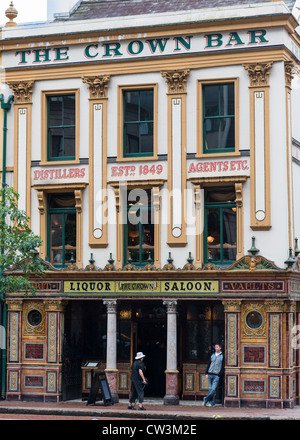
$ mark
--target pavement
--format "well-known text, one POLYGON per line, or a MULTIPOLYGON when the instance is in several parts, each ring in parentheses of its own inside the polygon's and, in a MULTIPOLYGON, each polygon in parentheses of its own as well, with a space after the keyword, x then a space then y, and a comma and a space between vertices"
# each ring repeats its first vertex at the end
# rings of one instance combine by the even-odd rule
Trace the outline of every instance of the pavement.
POLYGON ((47 416, 60 417, 76 416, 81 418, 85 417, 99 420, 103 419, 108 420, 149 420, 165 420, 180 421, 215 420, 226 420, 245 421, 249 420, 274 421, 278 420, 287 421, 295 421, 300 420, 300 405, 293 408, 279 409, 243 408, 226 408, 220 405, 213 407, 202 407, 202 402, 194 401, 180 401, 179 405, 174 406, 164 405, 162 400, 154 399, 145 399, 144 404, 146 411, 130 410, 127 407, 128 403, 127 400, 121 400, 117 404, 105 406, 102 401, 98 401, 93 405, 87 405, 85 401, 77 400, 52 403, 20 401, 8 401, 4 400, 0 401, 0 415, 16 414, 27 414, 32 418, 33 415, 39 416, 43 415, 47 416))

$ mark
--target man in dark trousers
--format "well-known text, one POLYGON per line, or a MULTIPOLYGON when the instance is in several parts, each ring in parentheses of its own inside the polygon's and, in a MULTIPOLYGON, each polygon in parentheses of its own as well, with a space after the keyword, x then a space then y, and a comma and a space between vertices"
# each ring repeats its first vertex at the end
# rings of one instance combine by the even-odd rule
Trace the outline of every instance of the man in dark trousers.
POLYGON ((215 353, 211 357, 206 370, 206 374, 209 380, 209 390, 207 396, 204 397, 203 402, 203 406, 215 406, 215 393, 219 383, 220 377, 222 377, 224 370, 225 362, 225 358, 222 352, 222 348, 220 344, 215 344, 215 353))
POLYGON ((142 352, 138 352, 135 358, 135 360, 132 366, 131 373, 131 394, 129 402, 128 409, 135 410, 135 402, 137 398, 139 401, 139 405, 138 410, 146 410, 143 405, 144 397, 144 388, 146 384, 146 380, 144 374, 146 368, 143 361, 145 356, 142 352))

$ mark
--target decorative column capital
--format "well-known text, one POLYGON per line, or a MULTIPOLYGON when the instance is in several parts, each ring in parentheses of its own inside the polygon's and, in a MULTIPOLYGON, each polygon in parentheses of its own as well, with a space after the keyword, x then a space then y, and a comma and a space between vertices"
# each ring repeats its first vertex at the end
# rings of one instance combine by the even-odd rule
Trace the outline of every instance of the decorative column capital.
POLYGON ((240 312, 241 310, 241 301, 239 300, 223 300, 222 302, 224 306, 224 311, 228 313, 233 312, 240 312))
POLYGON ((163 303, 164 306, 165 304, 167 311, 167 313, 176 313, 177 311, 177 300, 164 300, 163 303))
POLYGON ((8 85, 12 90, 14 94, 14 100, 15 104, 26 104, 31 103, 32 93, 33 89, 34 81, 18 81, 16 82, 9 82, 7 83, 8 85))
POLYGON ((117 311, 117 300, 115 299, 110 299, 108 300, 104 300, 103 303, 107 308, 107 313, 116 313, 117 311))
POLYGON ((266 307, 266 311, 270 313, 279 312, 283 312, 284 306, 284 301, 280 300, 269 300, 265 302, 266 307))
POLYGON ((291 84, 292 80, 294 77, 295 70, 294 67, 295 67, 293 62, 291 61, 287 61, 284 63, 285 73, 285 83, 287 87, 291 88, 291 84))
POLYGON ((264 63, 247 64, 243 64, 244 67, 248 72, 250 79, 250 85, 251 87, 255 87, 268 86, 269 84, 269 77, 270 73, 273 63, 272 61, 264 63))
POLYGON ((9 311, 22 311, 23 305, 23 300, 19 299, 11 299, 7 300, 6 299, 7 309, 9 311))
POLYGON ((162 76, 166 79, 166 82, 168 86, 168 93, 172 94, 185 93, 186 93, 186 88, 187 78, 190 72, 189 68, 184 70, 164 71, 161 72, 162 76))
POLYGON ((66 306, 68 302, 65 300, 57 300, 54 299, 50 300, 44 300, 45 310, 48 312, 53 312, 64 311, 66 306))
POLYGON ((105 74, 101 75, 88 77, 89 76, 83 76, 82 79, 83 83, 84 83, 88 84, 90 93, 90 99, 105 99, 107 98, 108 86, 110 79, 110 75, 106 75, 105 74))

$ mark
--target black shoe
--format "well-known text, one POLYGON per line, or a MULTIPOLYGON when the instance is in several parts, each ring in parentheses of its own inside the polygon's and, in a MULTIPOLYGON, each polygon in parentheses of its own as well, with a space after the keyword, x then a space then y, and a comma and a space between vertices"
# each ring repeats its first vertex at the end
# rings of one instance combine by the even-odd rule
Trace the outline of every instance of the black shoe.
POLYGON ((137 409, 141 410, 146 410, 146 408, 142 406, 137 409))
POLYGON ((129 404, 128 409, 133 410, 137 409, 133 406, 130 406, 129 404))

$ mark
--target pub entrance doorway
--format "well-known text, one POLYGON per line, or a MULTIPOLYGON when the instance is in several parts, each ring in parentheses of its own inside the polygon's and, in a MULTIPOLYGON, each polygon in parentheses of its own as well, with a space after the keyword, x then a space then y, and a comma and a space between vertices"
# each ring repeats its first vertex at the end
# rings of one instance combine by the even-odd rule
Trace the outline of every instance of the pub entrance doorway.
POLYGON ((137 352, 143 352, 146 356, 144 360, 146 368, 145 376, 148 380, 149 384, 145 389, 145 397, 156 397, 163 398, 165 395, 165 376, 167 352, 167 332, 166 313, 164 308, 160 303, 155 304, 151 304, 145 304, 141 307, 137 307, 134 314, 135 318, 133 324, 133 360, 137 352))

